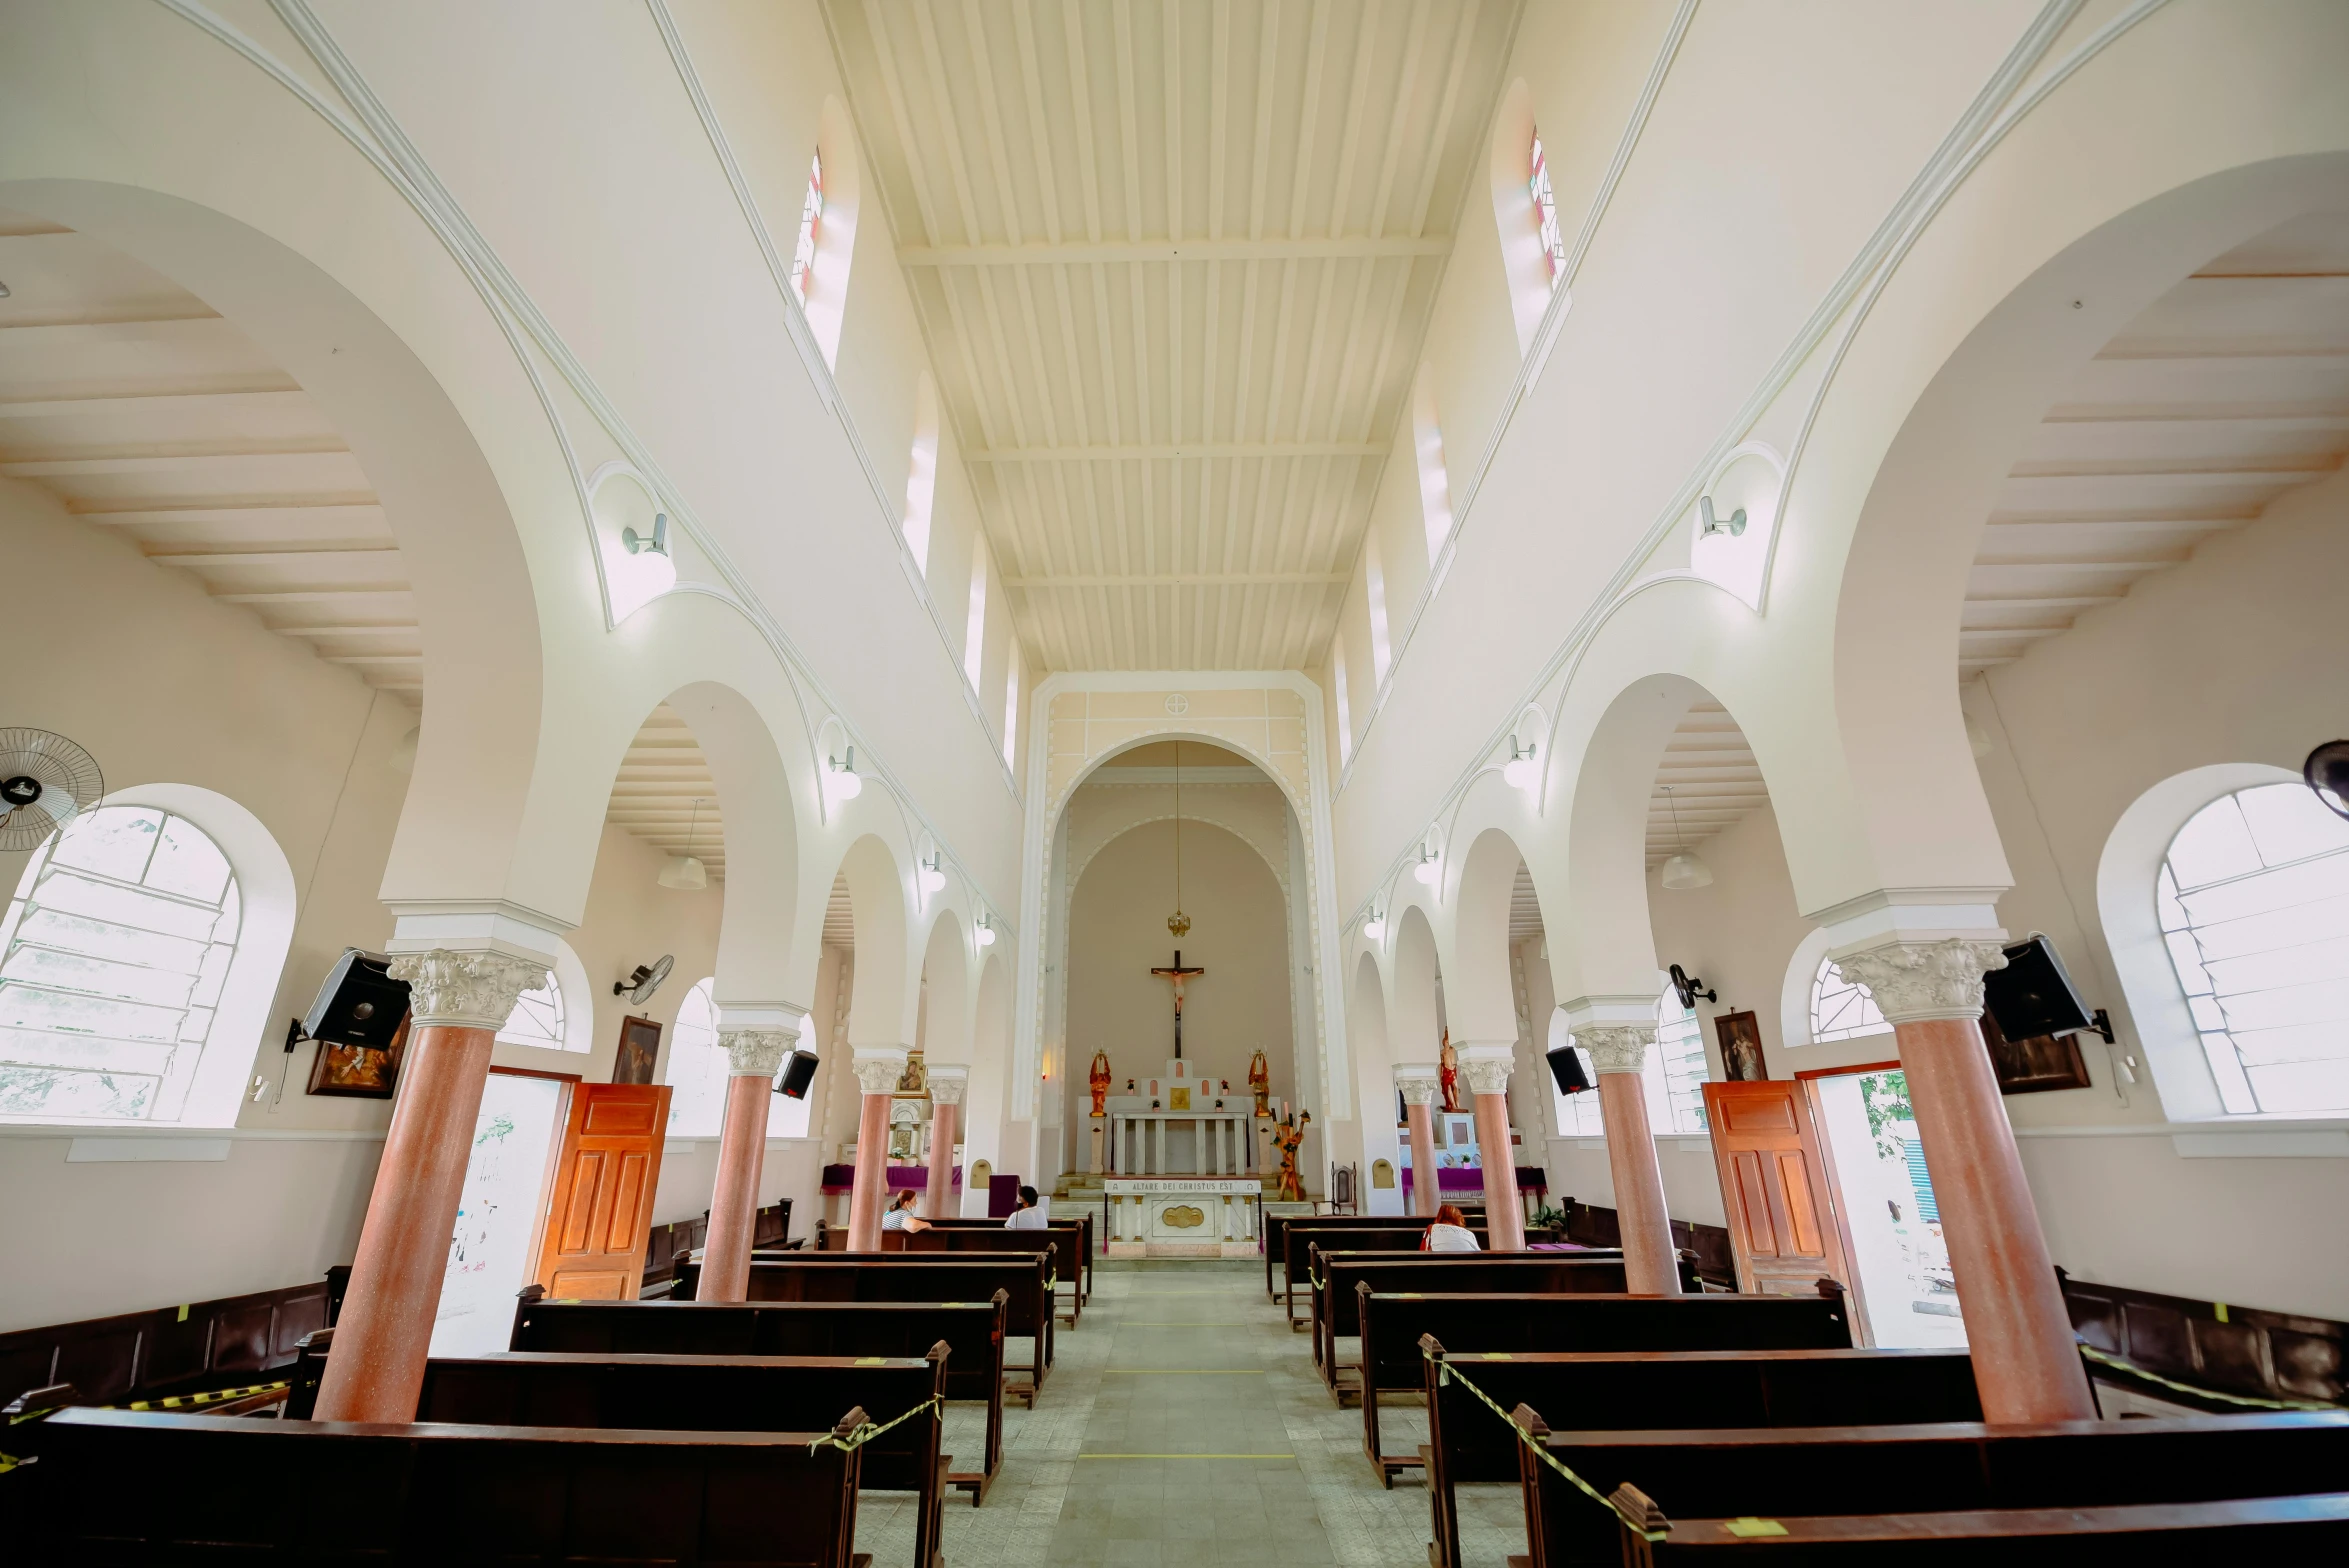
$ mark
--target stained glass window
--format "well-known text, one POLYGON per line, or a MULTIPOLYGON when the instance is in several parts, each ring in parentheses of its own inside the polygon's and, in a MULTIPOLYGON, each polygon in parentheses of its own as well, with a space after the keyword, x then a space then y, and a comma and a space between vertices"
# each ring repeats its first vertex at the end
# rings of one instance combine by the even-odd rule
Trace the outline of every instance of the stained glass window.
POLYGON ((1559 226, 1550 176, 1542 143, 1537 133, 1531 140, 1528 184, 1553 289, 1565 267, 1565 249, 1559 226))
POLYGON ((1811 1039, 1815 1044, 1872 1034, 1889 1033, 1891 1029, 1866 987, 1846 981, 1832 961, 1823 958, 1812 985, 1810 1009, 1811 1039))
POLYGON ((2349 824, 2331 813, 2307 788, 2295 782, 2257 786, 2223 797, 2196 813, 2174 837, 2157 877, 2156 900, 2161 929, 2227 1113, 2338 1112, 2349 1108, 2349 824))
POLYGON ((790 276, 792 284, 802 303, 806 302, 812 283, 812 276, 824 204, 823 172, 820 151, 812 157, 809 180, 804 200, 790 276))
POLYGON ((105 806, 80 815, 32 855, 0 928, 0 1116, 174 1121, 180 1117, 229 974, 241 923, 240 893, 230 863, 212 839, 188 820, 157 807, 105 806))

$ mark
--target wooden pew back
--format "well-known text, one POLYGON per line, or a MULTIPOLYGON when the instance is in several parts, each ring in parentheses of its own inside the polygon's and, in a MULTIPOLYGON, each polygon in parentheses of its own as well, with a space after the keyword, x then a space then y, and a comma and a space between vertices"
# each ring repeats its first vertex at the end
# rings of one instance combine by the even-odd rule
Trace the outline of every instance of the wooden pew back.
MULTIPOLYGON (((1620 1255, 1562 1254, 1468 1254, 1325 1252, 1314 1252, 1314 1335, 1325 1382, 1338 1386, 1337 1339, 1361 1334, 1360 1299, 1363 1290, 1386 1293, 1563 1295, 1620 1294, 1626 1289, 1625 1265, 1620 1255)), ((1418 1387, 1416 1336, 1408 1342, 1411 1363, 1401 1387, 1418 1387)))
MULTIPOLYGON (((1073 1255, 1082 1277, 1084 1293, 1089 1299, 1095 1280, 1095 1217, 1090 1210, 1073 1207, 1063 1212, 1056 1212, 1048 1223, 1048 1229, 1057 1234, 1066 1228, 1074 1228, 1078 1240, 1073 1255)), ((947 1230, 1004 1230, 1005 1220, 956 1216, 929 1221, 933 1228, 947 1230)), ((1064 1260, 1073 1254, 1064 1248, 1064 1260)))
MULTIPOLYGON (((1381 1225, 1354 1225, 1342 1229, 1292 1218, 1280 1234, 1279 1294, 1286 1303, 1292 1322, 1297 1321, 1294 1304, 1301 1289, 1309 1294, 1313 1251, 1417 1252, 1431 1220, 1389 1220, 1381 1225)), ((1490 1251, 1490 1235, 1481 1218, 1472 1218, 1468 1227, 1482 1250, 1490 1251)))
MULTIPOLYGON (((459 1561, 653 1561, 734 1568, 849 1568, 859 1455, 820 1441, 827 1433, 702 1433, 265 1421, 77 1409, 47 1417, 41 1462, 10 1478, 28 1483, 9 1522, 11 1548, 36 1563, 372 1562, 423 1567, 459 1561)), ((828 1429, 844 1437, 864 1415, 853 1410, 828 1429)))
MULTIPOLYGON (((2203 1502, 2316 1494, 2337 1490, 2349 1472, 2349 1412, 2005 1425, 1962 1423, 1751 1430, 1555 1431, 1528 1405, 1514 1414, 1554 1458, 1605 1494, 1629 1482, 1669 1517, 1712 1518, 1846 1515, 1861 1498, 1884 1514, 2203 1502)), ((1618 1521, 1523 1446, 1519 1462, 1535 1565, 1619 1561, 1618 1521)))

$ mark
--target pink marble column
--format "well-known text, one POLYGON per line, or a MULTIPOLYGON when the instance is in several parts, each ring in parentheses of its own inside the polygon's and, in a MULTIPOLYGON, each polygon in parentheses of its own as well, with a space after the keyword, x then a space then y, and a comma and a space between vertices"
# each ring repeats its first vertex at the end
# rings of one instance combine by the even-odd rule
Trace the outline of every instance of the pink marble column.
POLYGON ((706 1246, 697 1288, 697 1300, 736 1302, 746 1300, 774 1077, 791 1048, 792 1035, 778 1028, 722 1029, 718 1042, 729 1058, 730 1069, 706 1246))
POLYGON ((1997 941, 1954 939, 1900 943, 1837 958, 1845 979, 1867 986, 1893 1027, 1943 1226, 1985 1420, 2000 1423, 2095 1419, 2096 1413, 2066 1308, 1979 1026, 1983 971, 2005 964, 1997 941))
POLYGON ((315 1412, 317 1420, 413 1422, 495 1036, 522 991, 543 982, 547 966, 503 953, 434 951, 395 958, 391 973, 411 982, 411 1034, 402 1065, 399 1097, 379 1165, 315 1412))
POLYGON ((1437 1069, 1432 1065, 1396 1068, 1396 1082, 1405 1105, 1406 1123, 1411 1154, 1412 1184, 1411 1214, 1432 1218, 1441 1200, 1432 1125, 1432 1106, 1438 1090, 1437 1069))
POLYGON ((1678 1263, 1645 1096, 1644 1066, 1656 1032, 1653 1025, 1593 1025, 1576 1028, 1575 1041, 1590 1053, 1597 1074, 1604 1133, 1624 1254, 1627 1289, 1634 1294, 1673 1295, 1680 1294, 1678 1263))
POLYGON ((1507 1084, 1512 1064, 1510 1054, 1481 1054, 1488 1052, 1510 1053, 1513 1047, 1469 1046, 1460 1049, 1460 1071, 1472 1091, 1484 1185, 1489 1248, 1497 1253, 1525 1250, 1524 1225, 1515 1173, 1515 1153, 1510 1132, 1507 1084))
POLYGON ((874 1252, 879 1250, 880 1221, 888 1196, 886 1188, 890 1106, 894 1090, 904 1071, 908 1053, 902 1050, 876 1051, 860 1048, 855 1053, 854 1069, 862 1091, 857 1150, 850 1201, 849 1251, 874 1252))
POLYGON ((954 1146, 959 1133, 959 1109, 967 1082, 968 1066, 937 1064, 928 1067, 927 1073, 933 1108, 924 1198, 919 1209, 924 1218, 953 1217, 957 1211, 953 1186, 954 1146))

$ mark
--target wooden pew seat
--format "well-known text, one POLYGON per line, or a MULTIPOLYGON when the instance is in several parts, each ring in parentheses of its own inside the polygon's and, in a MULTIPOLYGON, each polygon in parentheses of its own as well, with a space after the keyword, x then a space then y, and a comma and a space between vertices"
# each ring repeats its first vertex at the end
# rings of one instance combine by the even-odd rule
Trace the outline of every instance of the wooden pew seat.
MULTIPOLYGON (((1360 1336, 1360 1300, 1363 1290, 1420 1295, 1501 1293, 1551 1295, 1621 1294, 1627 1287, 1621 1256, 1577 1254, 1467 1254, 1327 1252, 1316 1251, 1313 1287, 1317 1364, 1326 1386, 1341 1405, 1360 1390, 1359 1364, 1341 1361, 1338 1340, 1360 1336)), ((1403 1368, 1399 1387, 1417 1389, 1416 1337, 1405 1342, 1395 1364, 1403 1368)))

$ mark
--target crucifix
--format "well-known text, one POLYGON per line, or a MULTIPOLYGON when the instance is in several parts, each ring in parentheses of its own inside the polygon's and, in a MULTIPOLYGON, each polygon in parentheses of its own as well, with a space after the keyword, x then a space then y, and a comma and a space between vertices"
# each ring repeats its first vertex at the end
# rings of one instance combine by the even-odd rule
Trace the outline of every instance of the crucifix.
POLYGON ((1188 978, 1203 975, 1206 971, 1203 966, 1187 967, 1183 966, 1181 951, 1176 949, 1172 967, 1155 967, 1150 971, 1153 975, 1167 978, 1172 982, 1174 993, 1174 1053, 1177 1060, 1182 1059, 1182 1025, 1185 982, 1188 978))

